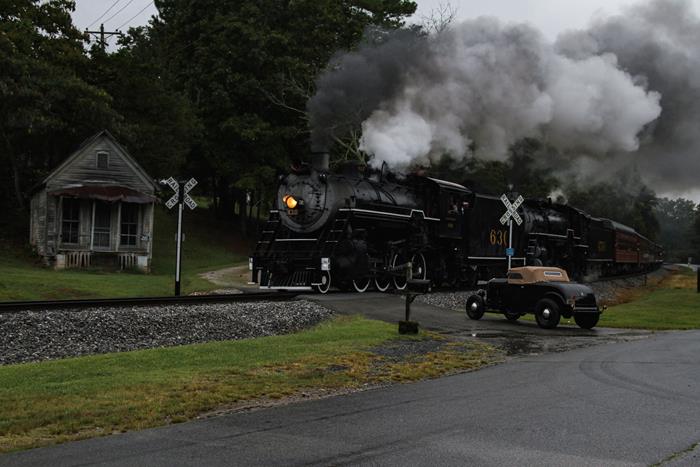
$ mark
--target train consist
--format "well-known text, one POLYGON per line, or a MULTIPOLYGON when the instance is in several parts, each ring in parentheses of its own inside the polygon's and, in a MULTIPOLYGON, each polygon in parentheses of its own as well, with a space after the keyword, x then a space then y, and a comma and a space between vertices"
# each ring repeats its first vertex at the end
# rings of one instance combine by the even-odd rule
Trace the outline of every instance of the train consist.
MULTIPOLYGON (((265 289, 327 291, 332 287, 363 292, 373 287, 380 291, 406 288, 405 276, 399 272, 400 266, 410 261, 414 278, 429 279, 435 286, 472 287, 477 280, 506 275, 507 269, 506 249, 509 244, 509 230, 498 221, 506 209, 499 198, 475 193, 459 184, 417 175, 400 178, 384 171, 364 172, 358 165, 349 164, 336 174, 328 170, 327 155, 316 155, 310 165, 299 166, 280 179, 275 208, 271 211, 250 261, 252 280, 265 289)), ((513 266, 538 265, 563 267, 574 278, 600 277, 647 271, 657 268, 663 262, 663 249, 631 228, 607 219, 594 218, 578 209, 546 200, 528 199, 517 210, 524 223, 513 230, 513 266)))

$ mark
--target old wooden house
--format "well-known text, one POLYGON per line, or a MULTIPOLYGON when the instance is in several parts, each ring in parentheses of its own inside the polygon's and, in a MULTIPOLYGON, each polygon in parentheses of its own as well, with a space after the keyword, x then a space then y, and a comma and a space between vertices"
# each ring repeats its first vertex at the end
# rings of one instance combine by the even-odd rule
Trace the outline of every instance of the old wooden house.
POLYGON ((150 269, 152 253, 152 240, 156 184, 108 131, 101 131, 83 142, 79 148, 34 188, 31 203, 30 242, 47 263, 57 268, 79 268, 97 265, 123 269, 136 268, 146 271, 150 269))

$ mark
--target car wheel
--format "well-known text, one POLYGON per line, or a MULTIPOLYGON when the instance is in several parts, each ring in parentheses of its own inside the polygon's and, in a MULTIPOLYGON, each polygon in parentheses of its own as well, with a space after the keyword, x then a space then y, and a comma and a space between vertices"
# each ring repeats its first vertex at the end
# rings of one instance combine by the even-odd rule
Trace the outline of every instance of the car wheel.
POLYGON ((559 305, 553 300, 545 298, 537 302, 535 309, 536 320, 538 325, 542 328, 547 329, 552 329, 556 327, 560 320, 560 316, 559 305))
POLYGON ((482 297, 478 295, 473 295, 468 298, 466 305, 466 312, 469 318, 473 320, 478 320, 482 318, 484 314, 485 310, 484 302, 482 297))
POLYGON ((505 312, 504 314, 507 320, 513 322, 517 321, 520 317, 521 315, 518 313, 512 312, 514 313, 509 312, 505 312))
POLYGON ((600 313, 574 313, 574 320, 578 326, 584 329, 591 329, 596 326, 599 320, 600 313))

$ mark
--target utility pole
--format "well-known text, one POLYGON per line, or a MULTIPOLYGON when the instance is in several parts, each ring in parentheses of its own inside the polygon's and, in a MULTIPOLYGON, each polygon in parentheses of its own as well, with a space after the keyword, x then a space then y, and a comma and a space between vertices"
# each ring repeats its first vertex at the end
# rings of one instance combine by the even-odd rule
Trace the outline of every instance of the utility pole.
POLYGON ((87 29, 83 32, 89 37, 90 33, 91 34, 98 38, 98 43, 101 45, 103 52, 106 48, 106 39, 114 35, 118 36, 122 36, 124 34, 120 31, 116 31, 110 32, 104 30, 104 24, 100 24, 100 28, 99 31, 91 31, 87 29))

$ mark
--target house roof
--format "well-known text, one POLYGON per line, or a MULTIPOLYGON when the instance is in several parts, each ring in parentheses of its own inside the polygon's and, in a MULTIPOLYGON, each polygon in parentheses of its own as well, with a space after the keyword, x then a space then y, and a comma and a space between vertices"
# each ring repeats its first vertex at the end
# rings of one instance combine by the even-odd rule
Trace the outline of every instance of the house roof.
POLYGON ((85 139, 71 155, 67 158, 38 184, 30 192, 34 192, 38 189, 46 185, 53 177, 75 161, 82 153, 84 149, 102 137, 109 139, 118 150, 125 161, 135 172, 143 182, 151 186, 154 191, 158 191, 159 187, 155 182, 145 171, 136 160, 132 158, 128 152, 107 129, 98 132, 90 137, 85 139))
POLYGON ((95 199, 111 202, 119 201, 131 203, 148 204, 156 201, 157 198, 137 191, 127 187, 115 185, 82 185, 80 186, 71 187, 50 191, 48 195, 56 196, 60 196, 76 198, 95 199))

